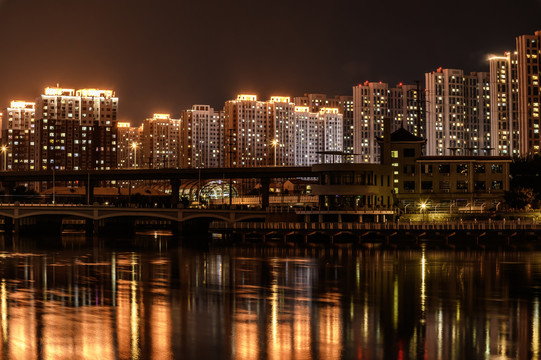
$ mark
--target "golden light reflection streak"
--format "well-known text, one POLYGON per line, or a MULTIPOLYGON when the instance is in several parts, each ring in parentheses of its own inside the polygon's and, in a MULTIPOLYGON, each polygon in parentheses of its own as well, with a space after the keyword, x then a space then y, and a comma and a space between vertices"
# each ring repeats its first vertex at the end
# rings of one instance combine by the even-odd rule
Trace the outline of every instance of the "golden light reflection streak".
POLYGON ((394 278, 393 289, 393 327, 396 331, 397 327, 399 314, 398 316, 399 300, 398 281, 398 277, 396 274, 394 278))
POLYGON ((531 343, 532 351, 532 359, 538 360, 540 351, 540 333, 539 310, 539 298, 536 297, 534 301, 534 307, 532 317, 532 345, 531 343))
POLYGON ((132 279, 130 289, 130 316, 131 338, 131 359, 140 359, 139 346, 139 319, 138 315, 139 312, 137 298, 137 283, 135 274, 137 262, 135 255, 132 255, 131 269, 132 273, 132 279))
POLYGON ((274 284, 271 286, 272 292, 271 302, 272 312, 272 339, 273 349, 275 350, 278 344, 277 332, 277 328, 278 304, 278 293, 277 286, 278 285, 274 284))
POLYGON ((421 293, 420 297, 421 307, 421 323, 425 322, 426 300, 426 264, 425 249, 423 248, 422 250, 421 269, 422 280, 421 285, 421 293))
POLYGON ((1 322, 3 342, 6 343, 8 340, 8 315, 7 296, 6 281, 4 277, 1 282, 0 297, 1 295, 1 322))

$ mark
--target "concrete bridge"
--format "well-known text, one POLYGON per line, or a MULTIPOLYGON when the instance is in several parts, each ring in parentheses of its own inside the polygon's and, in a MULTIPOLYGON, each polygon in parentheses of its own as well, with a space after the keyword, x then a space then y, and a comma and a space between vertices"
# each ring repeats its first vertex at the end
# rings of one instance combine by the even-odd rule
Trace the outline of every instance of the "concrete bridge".
POLYGON ((228 223, 232 223, 251 220, 249 221, 265 220, 268 213, 263 210, 210 209, 188 209, 166 208, 121 208, 106 206, 68 205, 30 204, 0 204, 0 217, 4 218, 5 229, 11 228, 16 232, 18 232, 21 220, 27 218, 43 216, 54 216, 59 218, 68 217, 86 219, 93 232, 97 230, 98 222, 102 220, 125 217, 139 218, 160 219, 176 222, 180 227, 183 222, 195 219, 213 219, 228 223))
POLYGON ((0 216, 15 219, 20 219, 30 217, 48 215, 80 217, 85 219, 98 220, 119 217, 142 217, 157 218, 180 222, 198 218, 212 218, 230 223, 255 219, 266 219, 267 212, 263 210, 207 209, 186 209, 154 208, 121 208, 106 206, 66 205, 48 205, 23 204, 19 205, 0 205, 0 216))

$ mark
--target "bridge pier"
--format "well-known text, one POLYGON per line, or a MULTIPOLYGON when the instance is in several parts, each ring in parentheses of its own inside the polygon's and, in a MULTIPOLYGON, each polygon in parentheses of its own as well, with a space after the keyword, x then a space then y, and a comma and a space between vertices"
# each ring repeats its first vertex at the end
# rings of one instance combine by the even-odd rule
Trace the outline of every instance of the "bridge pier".
POLYGON ((92 205, 94 201, 94 189, 96 185, 96 182, 92 180, 88 179, 83 181, 86 190, 87 200, 87 205, 92 205))
POLYGON ((1 183, 5 193, 5 196, 2 202, 14 203, 13 202, 14 200, 12 196, 13 191, 16 183, 13 181, 2 181, 1 183))
POLYGON ((92 236, 98 235, 99 229, 99 220, 87 219, 85 221, 85 226, 86 234, 89 235, 94 235, 92 236))
POLYGON ((183 222, 179 221, 171 221, 171 230, 174 236, 178 236, 182 235, 183 229, 183 222))
POLYGON ((6 234, 11 234, 13 231, 13 224, 14 226, 13 218, 9 217, 4 217, 4 230, 6 234))
POLYGON ((170 180, 171 192, 171 204, 173 208, 176 208, 179 202, 180 188, 181 183, 180 179, 172 179, 170 180))
POLYGON ((266 209, 269 206, 270 202, 270 178, 261 178, 261 203, 262 209, 266 209))

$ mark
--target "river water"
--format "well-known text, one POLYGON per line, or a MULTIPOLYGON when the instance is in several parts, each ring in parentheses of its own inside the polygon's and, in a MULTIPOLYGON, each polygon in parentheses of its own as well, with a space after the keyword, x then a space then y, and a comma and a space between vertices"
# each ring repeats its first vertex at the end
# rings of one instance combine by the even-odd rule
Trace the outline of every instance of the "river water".
POLYGON ((72 237, 57 239, 51 247, 38 238, 13 242, 3 240, 0 255, 0 353, 2 359, 381 359, 539 359, 541 350, 540 300, 541 294, 541 252, 528 251, 433 249, 419 247, 410 250, 326 247, 261 247, 251 246, 196 249, 174 245, 164 237, 146 237, 120 242, 114 239, 87 241, 72 237))

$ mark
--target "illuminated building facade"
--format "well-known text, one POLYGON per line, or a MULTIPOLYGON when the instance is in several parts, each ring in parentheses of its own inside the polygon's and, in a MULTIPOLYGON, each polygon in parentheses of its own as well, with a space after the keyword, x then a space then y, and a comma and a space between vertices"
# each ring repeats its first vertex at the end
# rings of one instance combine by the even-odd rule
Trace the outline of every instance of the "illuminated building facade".
MULTIPOLYGON (((294 100, 296 106, 307 107, 309 111, 315 113, 319 112, 321 108, 337 108, 339 113, 342 114, 343 122, 343 151, 348 154, 354 154, 354 129, 353 106, 353 96, 337 96, 333 98, 329 98, 324 94, 315 94, 307 93, 300 97, 295 97, 294 100)), ((353 161, 353 157, 349 156, 346 160, 349 162, 353 161)))
POLYGON ((492 125, 490 103, 490 75, 486 72, 474 72, 464 76, 465 94, 465 103, 466 101, 465 111, 466 147, 471 155, 492 155, 495 148, 497 139, 496 130, 492 125))
POLYGON ((295 166, 310 166, 320 162, 320 155, 318 152, 322 144, 322 129, 318 112, 311 112, 309 106, 296 106, 295 111, 295 166))
POLYGON ((426 98, 426 121, 427 155, 490 155, 495 139, 491 122, 490 107, 490 94, 489 74, 482 72, 465 75, 462 69, 444 69, 440 68, 433 72, 425 74, 427 91, 426 98))
POLYGON ((224 106, 226 147, 225 164, 228 167, 245 167, 268 166, 272 165, 271 143, 273 139, 273 135, 271 124, 269 104, 266 102, 258 101, 256 95, 238 95, 236 100, 227 101, 224 106))
POLYGON ((389 88, 389 97, 388 101, 389 113, 389 117, 393 119, 392 124, 393 131, 402 128, 403 128, 416 136, 424 136, 425 131, 424 112, 424 91, 422 91, 418 85, 408 85, 400 83, 394 88, 389 88))
POLYGON ((224 161, 224 116, 222 111, 216 111, 208 105, 193 105, 191 109, 183 111, 181 118, 181 155, 180 164, 181 168, 210 168, 223 167, 224 161))
POLYGON ((383 134, 383 119, 389 116, 392 120, 391 125, 393 130, 403 127, 414 133, 424 133, 423 124, 422 97, 417 86, 399 84, 394 88, 390 88, 387 83, 366 82, 353 87, 354 141, 355 162, 379 162, 381 154, 376 139, 383 134))
POLYGON ((273 96, 268 103, 271 118, 272 136, 271 145, 273 154, 276 148, 276 166, 295 166, 295 106, 289 97, 273 96))
POLYGON ((502 56, 494 56, 489 58, 490 68, 491 108, 493 120, 493 124, 497 129, 497 149, 499 154, 525 156, 541 153, 540 126, 541 128, 540 111, 541 98, 540 87, 540 81, 541 31, 537 31, 534 35, 522 35, 516 38, 516 51, 507 52, 502 56))
POLYGON ((155 114, 152 118, 145 119, 142 126, 142 137, 141 141, 142 145, 142 157, 140 161, 141 165, 146 168, 178 168, 180 165, 180 120, 171 119, 169 114, 155 114))
MULTIPOLYGON (((344 138, 343 133, 343 119, 342 115, 337 108, 322 108, 319 113, 320 123, 323 129, 322 140, 323 138, 323 149, 320 149, 325 153, 333 152, 334 153, 343 153, 343 142, 344 138)), ((326 154, 322 157, 325 163, 339 163, 343 161, 343 156, 337 155, 326 154)))
POLYGON ((316 112, 311 112, 309 107, 305 106, 295 106, 295 166, 309 166, 320 163, 339 163, 344 161, 344 157, 340 155, 336 156, 322 153, 334 152, 339 153, 343 152, 344 137, 343 134, 343 119, 342 115, 337 108, 328 108, 320 107, 320 110, 316 112))
POLYGON ((4 110, 4 118, 2 124, 2 146, 5 147, 0 155, 2 164, 1 169, 20 171, 31 170, 35 170, 35 103, 23 101, 11 101, 10 106, 4 110))
POLYGON ((540 85, 541 55, 541 31, 537 31, 534 35, 522 35, 516 38, 517 62, 518 88, 518 118, 520 137, 519 146, 521 146, 520 151, 522 156, 541 153, 541 147, 540 129, 541 125, 540 112, 541 96, 540 85))
POLYGON ((117 119, 118 99, 112 90, 86 89, 81 90, 54 88, 46 88, 44 94, 37 99, 36 106, 36 169, 43 170, 51 169, 62 170, 78 170, 95 169, 106 170, 116 168, 117 164, 117 119))
POLYGON ((225 167, 244 167, 271 166, 289 166, 295 163, 295 107, 289 97, 273 96, 269 101, 258 101, 256 95, 238 95, 236 100, 227 101, 224 108, 225 126, 225 167))
POLYGON ((490 103, 492 127, 494 128, 496 137, 495 146, 498 155, 511 156, 517 156, 520 154, 519 139, 520 127, 519 129, 518 95, 517 52, 508 52, 503 56, 494 56, 489 59, 490 69, 490 103))
POLYGON ((118 164, 117 168, 132 168, 141 167, 141 161, 143 154, 141 144, 141 139, 142 127, 132 127, 129 122, 118 122, 117 131, 118 129, 118 144, 117 148, 118 164))

